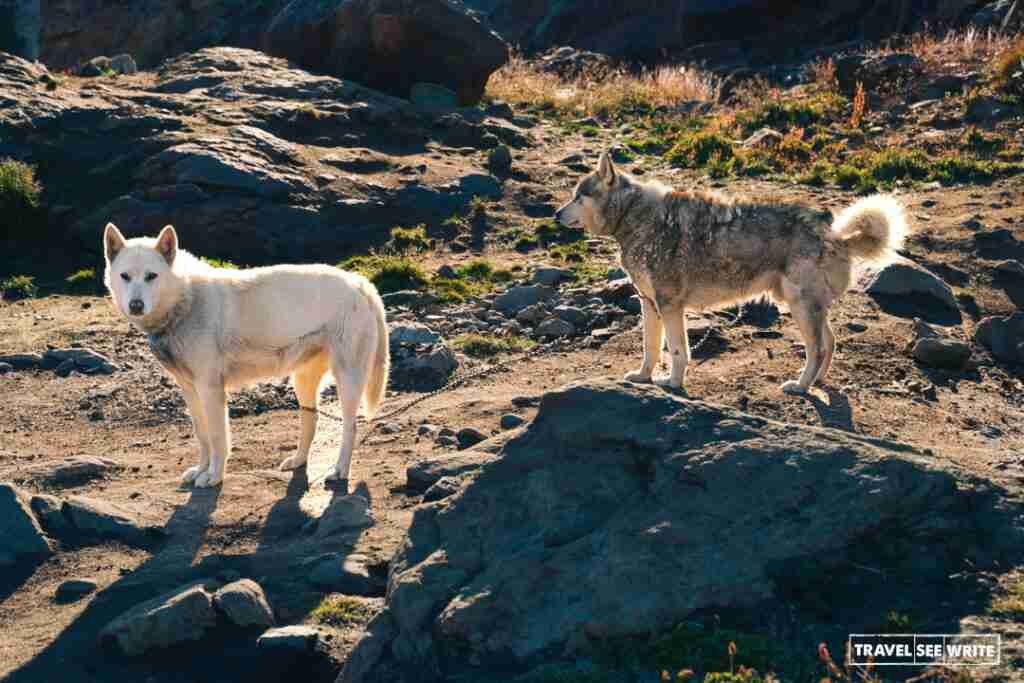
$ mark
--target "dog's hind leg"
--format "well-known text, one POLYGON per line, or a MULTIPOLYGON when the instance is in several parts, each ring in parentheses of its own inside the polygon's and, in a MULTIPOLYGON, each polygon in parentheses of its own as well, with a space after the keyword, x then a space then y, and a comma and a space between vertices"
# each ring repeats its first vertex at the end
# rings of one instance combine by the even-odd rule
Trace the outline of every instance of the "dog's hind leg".
POLYGON ((650 382, 654 368, 660 363, 664 339, 664 326, 658 310, 654 302, 641 295, 642 313, 643 320, 644 354, 641 369, 626 374, 624 379, 631 382, 643 383, 650 382))
POLYGON ((805 394, 817 377, 822 366, 824 341, 822 337, 824 309, 818 302, 808 298, 789 302, 792 315, 799 327, 805 343, 805 365, 798 380, 785 382, 781 388, 785 393, 796 395, 805 394))
POLYGON ((334 371, 338 387, 338 394, 342 407, 342 441, 336 464, 330 469, 325 478, 326 481, 337 481, 340 486, 344 486, 347 494, 347 485, 356 436, 356 422, 359 408, 364 392, 367 379, 365 369, 341 371, 337 367, 334 371))
POLYGON ((290 470, 298 468, 306 464, 310 448, 314 438, 318 422, 319 394, 321 382, 328 369, 327 353, 315 357, 297 369, 293 375, 293 384, 300 408, 301 431, 297 453, 285 459, 279 466, 279 470, 290 470))
POLYGON ((199 446, 199 463, 195 466, 191 467, 184 472, 181 478, 183 484, 190 484, 201 474, 209 468, 211 448, 208 430, 206 424, 206 417, 204 408, 194 387, 181 385, 182 391, 192 422, 194 430, 199 446))
POLYGON ((822 354, 821 364, 814 381, 818 382, 822 381, 829 369, 833 358, 836 344, 836 340, 827 316, 827 308, 823 316, 821 332, 822 340, 821 354, 822 354))
POLYGON ((197 388, 201 404, 204 409, 210 445, 210 463, 208 468, 196 477, 194 484, 197 488, 212 487, 222 483, 231 446, 230 430, 227 418, 226 391, 222 384, 200 384, 197 388))
POLYGON ((685 384, 686 372, 690 359, 690 352, 686 318, 684 309, 673 309, 662 307, 661 312, 671 358, 671 372, 667 378, 659 378, 655 383, 675 389, 681 388, 685 384))

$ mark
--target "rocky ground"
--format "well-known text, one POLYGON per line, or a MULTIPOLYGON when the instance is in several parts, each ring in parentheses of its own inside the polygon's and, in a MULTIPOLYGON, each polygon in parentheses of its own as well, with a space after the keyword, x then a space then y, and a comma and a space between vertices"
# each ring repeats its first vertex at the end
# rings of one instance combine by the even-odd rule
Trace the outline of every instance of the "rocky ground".
MULTIPOLYGON (((277 680, 285 674, 332 681, 359 643, 356 662, 396 678, 424 666, 468 680, 502 680, 566 657, 599 673, 534 672, 538 680, 650 680, 662 668, 704 665, 679 654, 697 651, 688 630, 716 622, 715 655, 740 636, 741 655, 770 637, 782 644, 767 664, 797 681, 819 673, 813 650, 822 639, 839 653, 845 632, 872 629, 996 631, 1004 635, 1004 663, 991 680, 1020 678, 1019 500, 1024 482, 1020 304, 1024 297, 1024 176, 1011 174, 982 183, 907 182, 898 187, 914 228, 901 266, 864 276, 831 313, 839 350, 826 384, 804 398, 785 397, 777 387, 802 366, 802 343, 786 312, 762 305, 693 315, 694 362, 683 403, 656 389, 631 390, 608 381, 564 391, 566 383, 618 378, 640 362, 639 304, 615 263, 614 245, 557 229, 547 219, 604 148, 638 149, 636 125, 604 119, 569 120, 499 103, 439 112, 430 98, 410 103, 245 50, 213 49, 182 56, 156 71, 112 78, 55 77, 17 58, 0 60, 0 155, 30 158, 39 170, 51 221, 68 226, 59 257, 51 244, 6 257, 4 272, 37 274, 44 296, 0 303, 0 482, 0 504, 12 520, 0 543, 0 672, 11 680, 277 680), (223 488, 196 492, 177 483, 196 450, 181 395, 150 358, 145 342, 94 292, 70 292, 62 276, 97 264, 100 228, 108 219, 135 236, 174 222, 188 250, 246 265, 293 259, 332 262, 399 245, 390 227, 425 225, 404 255, 349 262, 386 282, 395 369, 383 419, 369 427, 353 462, 354 498, 334 494, 315 480, 336 444, 336 425, 324 419, 308 474, 276 472, 299 436, 294 394, 284 382, 241 391, 230 403, 235 447, 223 488), (594 617, 539 627, 524 607, 567 580, 560 572, 593 572, 585 586, 606 587, 589 558, 610 543, 635 564, 616 569, 623 595, 579 610, 594 617), (746 430, 767 444, 765 472, 745 480, 715 444, 741 444, 746 430), (389 413, 449 379, 511 358, 512 364, 388 417, 389 413), (533 566, 507 554, 537 527, 555 536, 540 543, 561 553, 533 566), (662 522, 666 547, 699 547, 700 564, 673 563, 660 542, 635 545, 625 540, 662 522), (620 641, 683 622, 658 653, 620 641), (842 475, 806 457, 786 475, 790 452, 852 459, 842 475), (886 547, 879 535, 894 520, 914 526, 906 546, 886 547), (674 574, 671 600, 648 606, 649 584, 674 574), (616 447, 612 435, 622 415, 636 416, 629 439, 616 447), (477 612, 488 581, 504 587, 485 617, 477 612), (691 419, 707 423, 693 443, 674 440, 691 419), (666 436, 644 421, 647 408, 677 427, 666 436), (652 516, 632 516, 622 500, 651 501, 652 516), (896 482, 877 500, 864 484, 874 477, 896 482), (717 577, 716 567, 748 566, 751 575, 717 577), (820 501, 784 495, 788 487, 819 491, 820 501), (758 536, 764 527, 780 531, 778 548, 758 536), (680 469, 679 453, 700 454, 691 470, 680 469), (480 532, 480 557, 461 546, 480 532), (528 509, 522 520, 502 517, 504 509, 528 509), (803 507, 818 523, 785 516, 803 507), (508 530, 509 537, 488 537, 479 527, 508 530), (492 576, 478 584, 454 570, 492 576), (691 536, 692 516, 711 513, 691 536), (726 544, 707 529, 719 520, 726 544), (527 462, 539 451, 551 466, 527 462), (807 581, 778 581, 781 572, 807 581)), ((658 150, 622 154, 624 167, 684 187, 709 187, 838 210, 857 198, 853 191, 794 182, 790 176, 708 178, 704 169, 673 166, 658 150)), ((994 137, 1021 133, 1020 106, 966 122, 964 99, 953 96, 872 120, 887 146, 912 145, 930 130, 957 139, 975 125, 994 137)))

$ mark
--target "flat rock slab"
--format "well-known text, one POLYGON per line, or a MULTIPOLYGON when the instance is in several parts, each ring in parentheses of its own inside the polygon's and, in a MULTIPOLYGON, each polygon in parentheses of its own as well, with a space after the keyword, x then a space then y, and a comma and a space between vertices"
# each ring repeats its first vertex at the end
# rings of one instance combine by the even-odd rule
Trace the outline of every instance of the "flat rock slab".
POLYGON ((301 656, 315 653, 322 648, 322 630, 312 626, 294 625, 269 630, 262 634, 257 641, 258 647, 262 650, 274 653, 296 655, 301 656))
POLYGON ((464 451, 457 454, 434 459, 421 461, 409 466, 406 471, 407 485, 410 490, 417 492, 425 491, 443 478, 448 477, 457 477, 465 473, 475 471, 493 459, 492 455, 477 451, 464 451))
POLYGON ((62 513, 72 526, 77 534, 86 538, 97 538, 120 541, 129 545, 146 546, 160 539, 164 533, 161 529, 145 524, 137 513, 109 502, 85 497, 71 497, 62 505, 62 513))
POLYGON ((120 468, 119 463, 106 458, 90 456, 81 456, 67 459, 61 462, 31 469, 33 478, 42 483, 52 486, 69 486, 81 484, 104 476, 120 468))
MULTIPOLYGON (((593 637, 651 636, 706 608, 747 608, 850 569, 848 560, 862 552, 903 559, 888 571, 920 581, 944 582, 965 557, 978 566, 1011 556, 1022 540, 1013 509, 996 490, 955 470, 949 460, 915 451, 908 446, 833 430, 780 423, 703 402, 682 399, 655 387, 608 381, 574 383, 544 396, 535 420, 493 458, 462 474, 467 482, 454 494, 417 510, 405 541, 391 563, 386 613, 393 621, 396 634, 388 649, 371 640, 366 647, 397 660, 392 665, 453 673, 466 670, 466 662, 524 671, 593 637)), ((353 656, 365 668, 367 655, 358 646, 353 656)))

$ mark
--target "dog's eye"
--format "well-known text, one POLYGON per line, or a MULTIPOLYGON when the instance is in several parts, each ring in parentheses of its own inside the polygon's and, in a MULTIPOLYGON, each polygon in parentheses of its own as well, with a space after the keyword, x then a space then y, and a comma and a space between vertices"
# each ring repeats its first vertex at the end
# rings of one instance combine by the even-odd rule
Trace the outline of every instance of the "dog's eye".
POLYGON ((120 275, 121 279, 125 281, 126 282, 130 282, 131 278, 127 273, 121 273, 120 275))
POLYGON ((145 275, 145 281, 147 282, 151 282, 157 278, 158 274, 150 272, 145 275))

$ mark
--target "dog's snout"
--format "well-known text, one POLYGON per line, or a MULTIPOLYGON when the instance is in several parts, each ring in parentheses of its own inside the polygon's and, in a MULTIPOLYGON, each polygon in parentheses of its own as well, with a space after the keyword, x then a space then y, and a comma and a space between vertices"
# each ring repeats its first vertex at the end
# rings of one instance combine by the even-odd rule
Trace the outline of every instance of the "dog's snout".
POLYGON ((133 315, 141 315, 144 311, 144 302, 140 299, 132 299, 129 303, 129 312, 133 315))

